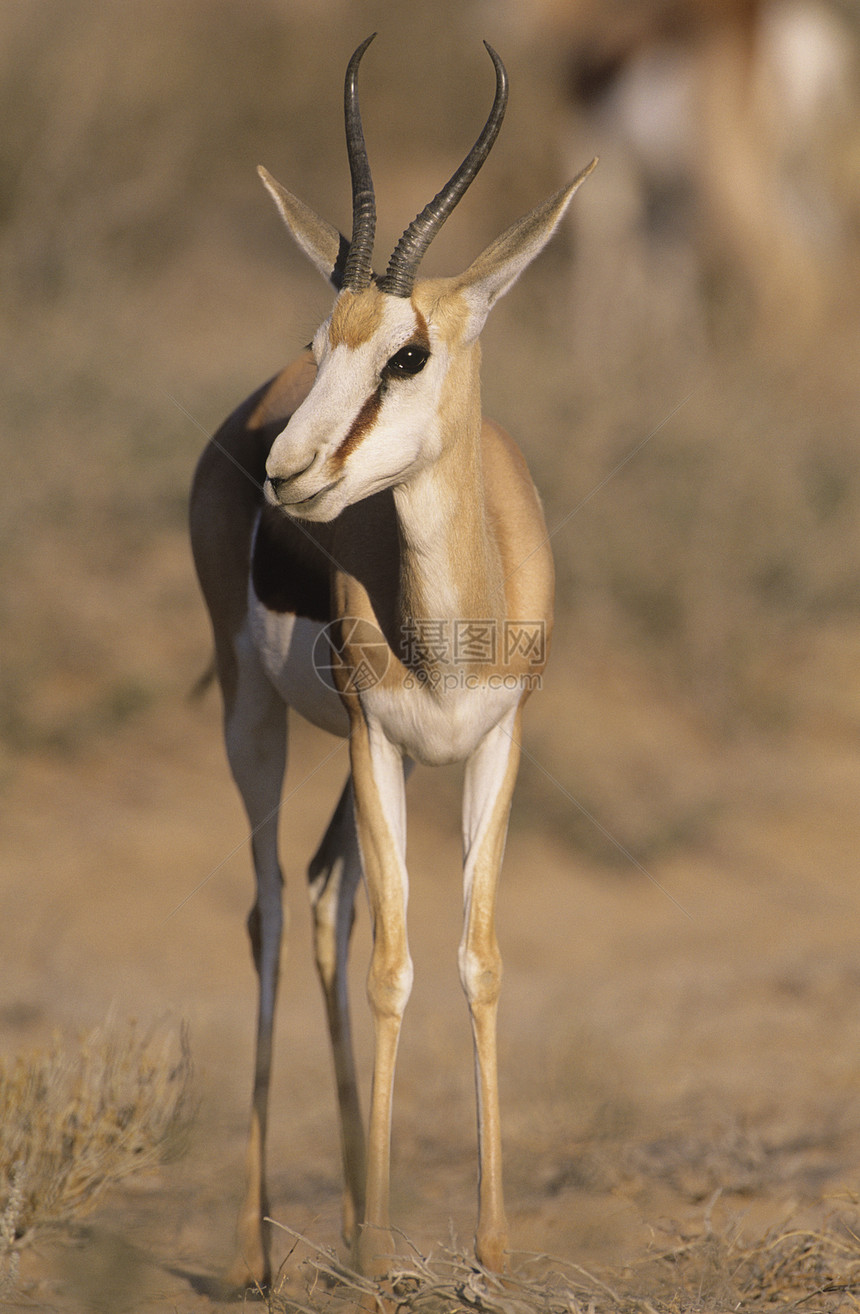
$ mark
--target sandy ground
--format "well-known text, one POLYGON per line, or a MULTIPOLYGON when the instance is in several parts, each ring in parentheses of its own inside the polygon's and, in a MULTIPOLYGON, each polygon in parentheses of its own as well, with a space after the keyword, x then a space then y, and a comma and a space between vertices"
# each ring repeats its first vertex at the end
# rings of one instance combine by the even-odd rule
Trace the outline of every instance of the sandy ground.
MULTIPOLYGON (((860 760, 843 715, 830 730, 818 702, 787 748, 726 747, 723 766, 736 785, 707 844, 675 845, 640 869, 622 858, 613 868, 588 863, 572 844, 548 837, 531 799, 516 812, 506 862, 499 922, 505 967, 501 1052, 511 1244, 516 1250, 549 1252, 598 1271, 617 1269, 714 1212, 759 1232, 794 1215, 817 1217, 859 1182, 860 1162, 857 843, 860 760)), ((45 1309, 208 1308, 207 1283, 229 1257, 243 1162, 255 986, 243 926, 251 889, 244 822, 222 759, 215 694, 160 707, 70 759, 35 755, 21 763, 6 790, 6 915, 0 926, 0 1046, 7 1053, 113 1018, 189 1022, 200 1110, 187 1156, 109 1193, 76 1241, 41 1243, 24 1255, 22 1271, 30 1301, 45 1309)), ((466 1009, 456 979, 459 891, 455 774, 426 772, 410 781, 411 934, 417 981, 404 1028, 394 1131, 393 1218, 421 1250, 472 1238, 475 1166, 473 1094, 466 1009)), ((275 1218, 323 1245, 338 1245, 339 1162, 322 1010, 311 960, 303 871, 347 767, 345 747, 296 725, 282 828, 291 922, 278 1027, 271 1142, 272 1207, 275 1218)), ((369 1032, 362 987, 368 948, 367 916, 361 908, 353 960, 360 1065, 369 1076, 369 1032)), ((630 691, 620 703, 640 727, 647 717, 630 691)))

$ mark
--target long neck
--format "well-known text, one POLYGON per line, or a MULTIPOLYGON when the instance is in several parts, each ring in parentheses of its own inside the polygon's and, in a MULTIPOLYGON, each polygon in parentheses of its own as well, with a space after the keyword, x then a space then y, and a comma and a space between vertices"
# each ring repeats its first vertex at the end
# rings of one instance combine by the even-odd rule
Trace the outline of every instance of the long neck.
POLYGON ((503 577, 498 549, 487 517, 481 456, 481 416, 477 348, 455 393, 459 404, 448 407, 442 418, 444 443, 440 457, 394 490, 401 549, 399 608, 401 622, 464 622, 472 620, 503 620, 504 608, 503 577))

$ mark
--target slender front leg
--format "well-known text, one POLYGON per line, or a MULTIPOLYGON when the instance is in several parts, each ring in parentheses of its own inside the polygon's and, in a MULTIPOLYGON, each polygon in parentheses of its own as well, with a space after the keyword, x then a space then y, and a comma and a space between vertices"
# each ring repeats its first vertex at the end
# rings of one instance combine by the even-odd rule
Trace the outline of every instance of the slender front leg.
POLYGON ((476 1256, 488 1268, 497 1271, 503 1267, 507 1238, 502 1179, 502 1156, 497 1067, 496 1024, 502 969, 495 929, 495 903, 511 801, 519 762, 519 710, 515 711, 489 732, 467 762, 464 785, 463 818, 464 850, 464 928, 459 950, 460 977, 470 1008, 475 1059, 479 1150, 478 1213, 476 1256))
POLYGON ((390 1139, 394 1075, 402 1016, 411 991, 413 972, 407 941, 406 918, 408 883, 405 861, 405 821, 404 768, 401 754, 377 731, 372 730, 360 715, 354 717, 350 743, 357 826, 371 912, 373 943, 367 987, 376 1036, 369 1127, 365 1221, 359 1231, 355 1251, 356 1267, 368 1276, 381 1276, 388 1270, 394 1250, 389 1217, 390 1139))

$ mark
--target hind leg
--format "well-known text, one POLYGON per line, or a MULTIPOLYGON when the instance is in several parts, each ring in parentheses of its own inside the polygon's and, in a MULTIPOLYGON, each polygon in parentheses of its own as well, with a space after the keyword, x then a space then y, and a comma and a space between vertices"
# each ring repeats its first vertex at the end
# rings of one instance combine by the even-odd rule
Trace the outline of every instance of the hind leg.
POLYGON ((354 920, 355 895, 361 875, 361 863, 356 836, 352 784, 348 779, 322 841, 308 869, 313 925, 315 958, 324 996, 332 1050, 337 1092, 344 1180, 343 1231, 346 1241, 352 1242, 357 1225, 364 1219, 366 1163, 365 1138, 360 1106, 352 1042, 347 977, 347 961, 350 936, 354 920))
POLYGON ((265 1159, 273 1032, 283 926, 282 895, 283 882, 277 854, 277 830, 282 787, 286 763, 287 733, 285 705, 263 672, 252 644, 239 638, 229 681, 222 679, 225 695, 225 739, 230 767, 245 807, 251 829, 251 844, 257 894, 247 922, 259 988, 251 1120, 246 1166, 246 1189, 237 1224, 237 1253, 226 1280, 237 1286, 247 1285, 250 1279, 264 1285, 271 1279, 269 1227, 264 1221, 269 1212, 266 1188, 265 1159))

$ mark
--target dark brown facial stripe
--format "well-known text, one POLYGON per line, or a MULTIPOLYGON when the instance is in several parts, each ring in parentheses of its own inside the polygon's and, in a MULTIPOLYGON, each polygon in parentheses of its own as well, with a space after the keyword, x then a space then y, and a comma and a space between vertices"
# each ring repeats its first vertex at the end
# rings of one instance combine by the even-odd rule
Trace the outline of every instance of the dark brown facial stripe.
POLYGON ((329 464, 335 471, 339 471, 352 451, 357 447, 372 428, 377 418, 381 404, 383 388, 381 384, 364 402, 338 449, 329 457, 329 464))

